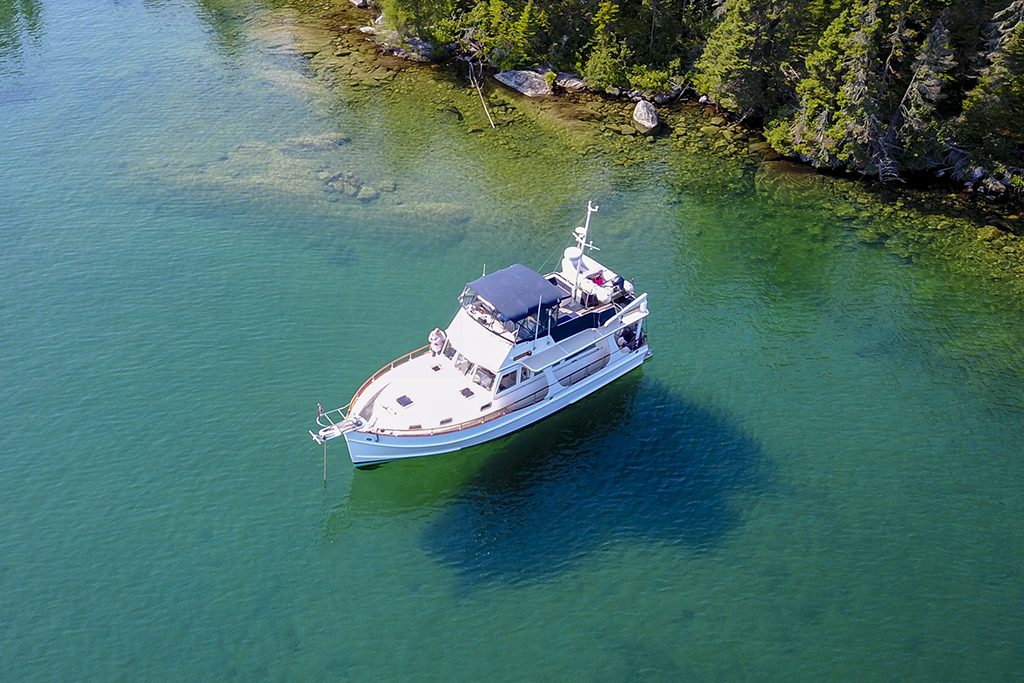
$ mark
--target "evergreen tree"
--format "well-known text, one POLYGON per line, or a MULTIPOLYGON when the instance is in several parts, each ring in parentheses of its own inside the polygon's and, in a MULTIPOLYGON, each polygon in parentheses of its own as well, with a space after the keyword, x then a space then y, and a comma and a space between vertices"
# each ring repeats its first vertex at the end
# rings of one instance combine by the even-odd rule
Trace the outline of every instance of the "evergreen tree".
MULTIPOLYGON (((982 71, 976 85, 967 93, 959 123, 959 137, 969 153, 973 151, 981 163, 1014 167, 1022 166, 1021 154, 1024 149, 1024 54, 1024 0, 1015 0, 994 16, 989 31, 989 38, 982 71)), ((1019 167, 1014 175, 1020 175, 1019 167)))
POLYGON ((391 25, 401 32, 414 34, 430 39, 435 39, 435 28, 441 20, 450 15, 453 9, 453 0, 378 0, 383 11, 391 25))
POLYGON ((946 96, 942 86, 950 80, 955 61, 945 17, 946 3, 940 0, 858 0, 830 23, 805 63, 805 74, 797 86, 797 102, 791 113, 769 122, 766 133, 776 147, 801 156, 818 166, 845 167, 886 180, 897 179, 902 169, 921 169, 937 164, 945 139, 944 128, 937 115, 937 105, 946 96))
POLYGON ((618 38, 615 29, 621 9, 613 0, 602 0, 593 19, 594 33, 589 48, 589 56, 580 69, 587 83, 596 88, 605 89, 625 84, 627 80, 626 65, 629 54, 625 43, 618 38))
POLYGON ((786 60, 791 47, 800 35, 800 25, 805 18, 806 0, 787 2, 780 0, 724 0, 720 8, 724 10, 724 17, 711 34, 704 52, 695 65, 695 84, 699 91, 708 94, 725 108, 746 117, 762 118, 790 96, 796 79, 786 60))
POLYGON ((955 174, 975 165, 1020 176, 1024 144, 1024 0, 380 0, 388 16, 399 26, 443 43, 462 40, 464 51, 476 52, 502 69, 546 63, 560 69, 575 66, 595 89, 626 85, 646 91, 665 91, 677 75, 690 76, 698 89, 741 118, 764 121, 766 136, 779 149, 821 167, 844 168, 890 180, 905 172, 952 166, 955 174))
POLYGON ((877 42, 880 25, 878 0, 858 0, 829 24, 815 50, 806 58, 806 75, 797 86, 798 105, 792 117, 771 122, 766 133, 777 148, 799 155, 818 166, 838 167, 846 163, 871 171, 877 169, 879 160, 888 173, 891 157, 884 150, 875 148, 871 143, 878 138, 878 83, 877 42))
POLYGON ((903 166, 915 171, 934 167, 940 164, 944 156, 947 143, 945 125, 937 113, 940 102, 946 98, 945 88, 953 79, 952 74, 956 64, 947 23, 948 12, 943 12, 936 21, 913 62, 910 79, 905 88, 903 96, 890 121, 889 132, 891 143, 898 137, 902 151, 903 166))

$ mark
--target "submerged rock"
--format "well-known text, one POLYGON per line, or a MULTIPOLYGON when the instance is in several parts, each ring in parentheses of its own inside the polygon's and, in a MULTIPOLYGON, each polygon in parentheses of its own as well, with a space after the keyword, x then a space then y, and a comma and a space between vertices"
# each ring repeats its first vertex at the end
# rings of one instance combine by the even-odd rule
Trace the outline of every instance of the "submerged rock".
POLYGON ((748 151, 753 154, 761 155, 764 161, 778 161, 783 159, 782 155, 777 152, 767 141, 756 141, 748 144, 748 151))
POLYGON ((633 111, 632 117, 637 126, 644 132, 648 132, 652 131, 658 127, 660 122, 655 108, 653 104, 645 100, 640 100, 636 105, 633 111))
POLYGON ((338 148, 351 141, 347 135, 340 133, 327 133, 325 134, 301 136, 287 139, 281 146, 282 151, 295 153, 322 152, 338 148))
POLYGON ((550 95, 551 91, 544 75, 535 71, 521 70, 519 71, 504 71, 495 75, 495 79, 504 85, 529 97, 534 97, 550 95))
POLYGON ((375 42, 388 54, 411 61, 424 62, 431 61, 431 56, 435 51, 434 45, 416 36, 404 35, 395 30, 383 27, 382 22, 375 20, 372 25, 363 26, 358 29, 362 33, 372 36, 375 42))
POLYGON ((421 202, 404 204, 390 209, 396 216, 400 216, 404 219, 425 222, 447 224, 461 224, 467 222, 471 216, 469 209, 461 204, 442 202, 421 202))
POLYGON ((453 105, 448 105, 441 108, 440 111, 442 113, 448 114, 452 116, 460 122, 464 120, 464 115, 458 108, 453 105))
POLYGON ((810 166, 787 160, 765 161, 760 164, 754 178, 754 185, 759 194, 771 197, 775 201, 797 205, 805 202, 808 194, 819 190, 830 182, 827 177, 819 174, 810 166))
POLYGON ((328 23, 319 19, 305 16, 289 7, 253 17, 249 30, 255 41, 273 54, 301 54, 305 56, 311 56, 326 48, 337 35, 328 23))
POLYGON ((1001 237, 1003 233, 996 226, 990 225, 986 225, 978 231, 978 239, 984 241, 991 241, 1001 237))
POLYGON ((362 202, 368 202, 373 201, 379 198, 379 192, 370 186, 368 185, 363 185, 356 195, 356 199, 362 202))

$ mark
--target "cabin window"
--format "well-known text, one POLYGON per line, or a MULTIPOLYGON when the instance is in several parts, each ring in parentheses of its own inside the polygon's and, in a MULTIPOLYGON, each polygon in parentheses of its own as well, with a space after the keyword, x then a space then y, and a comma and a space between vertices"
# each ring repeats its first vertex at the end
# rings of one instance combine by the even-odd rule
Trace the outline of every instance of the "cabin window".
POLYGON ((498 393, 505 391, 515 385, 517 381, 517 371, 513 371, 503 375, 500 380, 498 386, 498 393))
POLYGON ((490 390, 493 385, 495 377, 494 373, 485 368, 478 366, 472 380, 486 390, 490 390))
POLYGON ((457 352, 457 351, 450 341, 448 341, 445 346, 443 350, 443 355, 450 360, 454 358, 457 352))
POLYGON ((524 366, 521 369, 521 381, 526 382, 532 375, 530 370, 524 366))
POLYGON ((469 373, 473 367, 473 363, 468 359, 460 353, 455 363, 455 368, 460 372, 465 375, 469 373))

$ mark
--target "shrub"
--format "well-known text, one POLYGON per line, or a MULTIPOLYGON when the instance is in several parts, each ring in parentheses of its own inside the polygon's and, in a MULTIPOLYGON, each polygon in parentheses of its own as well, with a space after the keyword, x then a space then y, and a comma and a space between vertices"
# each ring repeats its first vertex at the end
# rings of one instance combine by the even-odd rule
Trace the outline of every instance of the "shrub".
POLYGON ((628 70, 627 77, 630 86, 634 89, 647 93, 651 93, 666 92, 671 89, 671 81, 669 71, 653 69, 645 65, 634 65, 628 70))

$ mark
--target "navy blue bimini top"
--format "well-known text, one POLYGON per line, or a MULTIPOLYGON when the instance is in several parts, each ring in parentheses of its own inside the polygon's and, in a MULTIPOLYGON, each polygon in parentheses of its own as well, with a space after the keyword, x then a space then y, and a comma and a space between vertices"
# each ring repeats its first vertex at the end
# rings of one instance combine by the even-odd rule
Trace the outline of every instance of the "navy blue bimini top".
POLYGON ((476 294, 488 302, 503 316, 508 320, 519 321, 538 313, 538 300, 542 309, 556 305, 565 294, 561 289, 548 281, 537 272, 522 264, 514 264, 508 267, 477 279, 466 285, 476 294))

